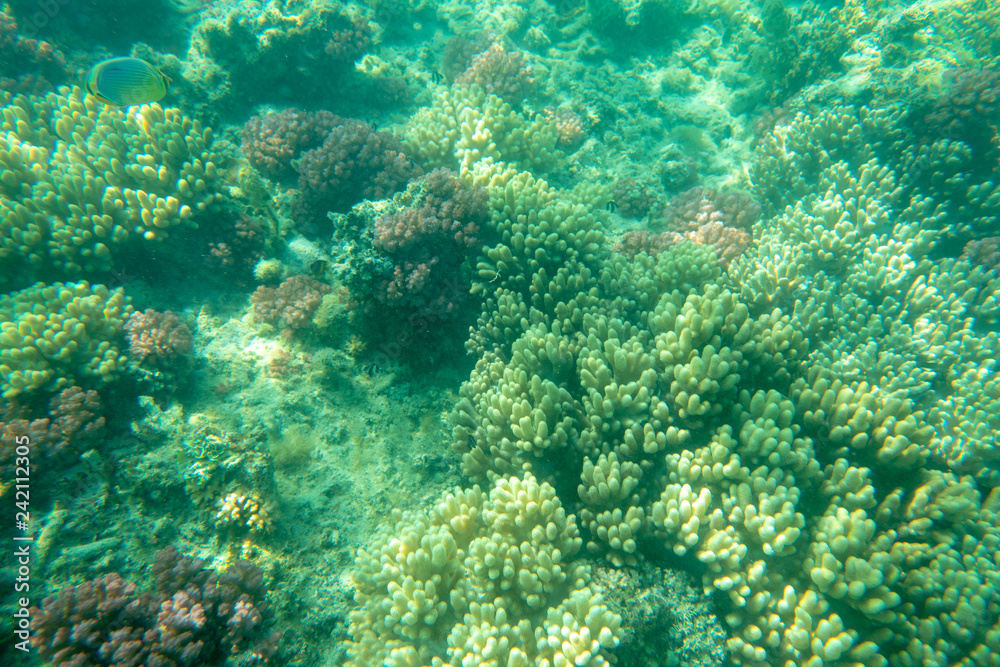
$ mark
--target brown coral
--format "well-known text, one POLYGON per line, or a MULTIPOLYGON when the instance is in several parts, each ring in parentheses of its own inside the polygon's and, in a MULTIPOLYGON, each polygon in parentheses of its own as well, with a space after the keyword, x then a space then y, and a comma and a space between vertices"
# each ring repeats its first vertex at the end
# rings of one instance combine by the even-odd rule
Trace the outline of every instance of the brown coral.
POLYGON ((303 154, 299 164, 299 187, 310 206, 323 213, 329 210, 344 211, 363 199, 382 199, 403 188, 412 177, 420 175, 420 170, 406 157, 401 143, 390 133, 377 130, 370 125, 359 120, 349 119, 334 127, 320 146, 303 154))
POLYGON ((298 275, 285 280, 276 288, 265 286, 259 287, 251 297, 253 305, 254 316, 257 320, 275 325, 288 333, 304 330, 311 327, 313 318, 325 294, 331 290, 328 286, 310 277, 298 275))
POLYGON ((371 49, 372 45, 373 30, 367 20, 357 17, 348 22, 341 28, 334 30, 330 33, 331 37, 325 48, 326 53, 339 62, 352 63, 371 49))
POLYGON ((1000 114, 1000 72, 986 69, 972 69, 958 68, 948 71, 949 90, 937 100, 933 108, 924 119, 924 129, 932 135, 965 142, 971 147, 981 166, 988 169, 994 168, 1000 151, 1000 135, 998 129, 1000 114))
POLYGON ((257 664, 268 661, 275 652, 281 633, 267 631, 268 612, 261 570, 245 561, 237 560, 222 574, 208 568, 201 559, 184 557, 172 546, 157 552, 152 570, 156 591, 140 591, 135 584, 114 573, 64 589, 43 601, 41 608, 33 608, 31 618, 32 642, 47 665, 109 665, 113 667, 131 667, 137 665, 198 665, 204 667, 226 664, 257 664))
POLYGON ((509 49, 500 43, 494 43, 488 49, 477 55, 463 74, 456 81, 462 84, 477 84, 489 93, 495 94, 513 106, 520 106, 535 89, 535 82, 530 64, 526 61, 522 53, 515 49, 509 49))
POLYGON ((614 252, 622 253, 632 258, 641 252, 651 255, 655 255, 685 239, 683 235, 673 232, 664 232, 657 234, 653 234, 647 231, 631 231, 623 234, 613 247, 614 252))
MULTIPOLYGON (((66 61, 64 55, 50 43, 25 37, 13 16, 5 11, 0 11, 0 89, 15 93, 42 93, 53 90, 55 84, 62 84, 66 77, 66 61)), ((0 10, 6 9, 5 4, 0 10)))
POLYGON ((76 386, 64 389, 51 399, 46 416, 37 418, 23 412, 15 418, 0 423, 0 471, 6 472, 5 479, 12 479, 17 444, 29 441, 32 449, 31 466, 33 471, 39 469, 57 469, 77 464, 80 454, 100 443, 105 433, 105 419, 99 394, 93 390, 86 391, 76 386))
POLYGON ((681 240, 714 246, 720 266, 725 268, 746 249, 752 240, 750 231, 760 214, 760 205, 747 194, 733 190, 720 192, 696 186, 671 200, 660 221, 668 230, 660 235, 651 235, 644 232, 625 235, 616 247, 618 251, 633 255, 641 251, 654 254, 681 240))
POLYGON ((736 190, 728 190, 718 191, 701 187, 694 187, 672 198, 664 212, 662 223, 667 229, 680 233, 695 231, 711 220, 719 220, 728 227, 749 231, 760 216, 761 207, 750 195, 736 190))
POLYGON ((660 200, 657 191, 651 183, 634 177, 625 177, 617 180, 612 187, 612 195, 614 203, 617 207, 617 212, 624 217, 631 218, 643 218, 659 206, 660 200))
POLYGON ((425 200, 420 208, 407 208, 393 215, 384 216, 376 221, 374 232, 374 246, 390 252, 401 252, 418 245, 420 253, 454 252, 453 246, 463 249, 476 248, 480 242, 478 236, 480 228, 488 218, 488 194, 484 187, 465 185, 454 173, 446 169, 436 169, 428 174, 424 183, 425 200))
POLYGON ((559 107, 547 106, 544 110, 545 119, 548 123, 555 126, 558 140, 559 147, 573 151, 582 144, 586 137, 583 121, 579 114, 567 107, 559 107))
POLYGON ((970 241, 965 245, 962 257, 975 265, 981 266, 988 270, 1000 272, 1000 236, 996 236, 970 241))
POLYGON ((242 133, 242 151, 252 165, 266 175, 274 177, 286 176, 295 173, 291 163, 303 152, 320 145, 330 130, 343 120, 328 111, 307 112, 292 107, 278 112, 250 118, 245 124, 242 133))
POLYGON ((159 312, 152 309, 147 309, 141 312, 137 311, 132 313, 124 326, 128 338, 130 355, 140 363, 165 368, 184 360, 193 353, 193 339, 190 329, 171 311, 159 312))

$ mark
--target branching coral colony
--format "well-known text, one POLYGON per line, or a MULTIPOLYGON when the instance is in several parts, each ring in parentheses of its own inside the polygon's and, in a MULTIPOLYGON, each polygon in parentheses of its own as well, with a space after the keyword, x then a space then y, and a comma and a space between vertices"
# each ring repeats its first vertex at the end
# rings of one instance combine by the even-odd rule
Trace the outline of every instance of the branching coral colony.
MULTIPOLYGON (((737 257, 719 257, 709 244, 676 243, 666 248, 629 247, 625 253, 565 255, 586 215, 573 215, 566 193, 551 193, 545 206, 534 204, 547 189, 543 181, 496 175, 494 223, 523 226, 523 241, 557 264, 515 264, 514 247, 502 243, 480 264, 487 304, 471 341, 483 353, 451 418, 464 470, 474 481, 503 485, 526 470, 565 492, 560 499, 578 518, 586 551, 617 564, 635 563, 643 554, 641 537, 661 542, 680 556, 702 562, 705 589, 722 593, 732 659, 741 664, 954 664, 994 650, 1000 604, 992 584, 1000 574, 991 555, 998 542, 994 415, 999 407, 995 326, 974 326, 997 321, 1000 276, 963 258, 930 260, 938 239, 967 229, 992 215, 996 186, 969 181, 961 216, 945 217, 945 202, 904 170, 928 146, 915 136, 905 141, 908 126, 902 112, 844 107, 797 118, 765 139, 753 160, 757 192, 784 193, 785 206, 753 226, 756 245, 737 257), (541 233, 542 210, 565 205, 560 227, 541 233), (952 389, 942 395, 931 388, 943 381, 952 389)), ((939 150, 940 169, 947 169, 948 150, 939 150)))
MULTIPOLYGON (((1000 277, 961 258, 931 259, 942 239, 980 236, 996 223, 998 188, 981 172, 957 172, 964 147, 949 139, 915 133, 903 108, 840 107, 797 117, 766 135, 753 158, 752 191, 766 203, 764 220, 751 199, 727 214, 752 226, 756 246, 723 251, 698 233, 651 249, 635 243, 610 252, 593 214, 604 204, 594 190, 561 191, 517 167, 520 152, 496 141, 474 150, 464 137, 503 135, 503 116, 448 120, 433 108, 421 112, 406 131, 421 160, 458 167, 463 178, 488 188, 492 215, 483 231, 497 235, 477 260, 475 290, 485 305, 468 346, 481 357, 450 418, 466 475, 499 491, 522 484, 562 490, 557 498, 576 520, 585 551, 616 564, 635 564, 646 555, 642 545, 659 541, 687 562, 700 561, 705 589, 722 595, 731 659, 740 664, 974 664, 998 642, 997 568, 990 554, 998 543, 994 418, 1000 385, 995 364, 1000 277), (962 184, 946 191, 910 166, 925 160, 962 184), (450 128, 435 143, 416 140, 431 122, 450 128)), ((508 618, 524 601, 500 599, 484 621, 472 606, 458 625, 456 596, 438 588, 452 551, 473 569, 479 559, 455 531, 473 530, 478 510, 459 522, 449 518, 482 490, 444 496, 450 512, 429 518, 403 517, 382 555, 359 554, 359 591, 395 600, 399 614, 358 613, 352 625, 358 661, 378 647, 397 663, 478 664, 499 652, 517 664, 550 664, 539 654, 522 655, 525 638, 508 618), (427 566, 396 584, 372 576, 385 564, 411 562, 427 566), (474 637, 460 625, 478 626, 474 637)), ((723 223, 728 208, 700 194, 692 200, 693 224, 723 223)), ((536 571, 506 549, 483 562, 510 563, 512 576, 536 571)), ((609 645, 599 642, 575 664, 601 664, 609 645)), ((605 617, 599 636, 617 637, 613 620, 605 617)), ((520 554, 531 553, 531 539, 514 537, 520 554)), ((525 491, 521 507, 541 506, 525 491)), ((450 95, 480 95, 454 86, 450 95)), ((441 110, 470 108, 445 102, 441 110)))

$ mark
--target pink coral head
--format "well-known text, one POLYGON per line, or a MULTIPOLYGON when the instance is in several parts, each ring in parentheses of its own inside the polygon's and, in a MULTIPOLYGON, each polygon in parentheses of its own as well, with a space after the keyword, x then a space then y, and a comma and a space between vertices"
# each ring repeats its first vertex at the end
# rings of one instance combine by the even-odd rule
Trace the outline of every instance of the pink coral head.
POLYGON ((472 63, 456 81, 465 84, 477 84, 489 93, 496 95, 512 105, 519 106, 535 89, 535 82, 530 65, 518 49, 505 47, 500 41, 493 43, 489 48, 474 57, 472 63))

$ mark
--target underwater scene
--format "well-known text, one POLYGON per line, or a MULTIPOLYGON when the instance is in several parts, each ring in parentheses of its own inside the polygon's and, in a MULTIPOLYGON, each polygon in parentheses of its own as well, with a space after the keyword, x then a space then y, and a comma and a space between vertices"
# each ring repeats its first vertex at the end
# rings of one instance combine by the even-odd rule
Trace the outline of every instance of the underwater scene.
POLYGON ((0 0, 0 667, 309 667, 837 667, 1000 666, 1000 1, 971 0, 0 0))

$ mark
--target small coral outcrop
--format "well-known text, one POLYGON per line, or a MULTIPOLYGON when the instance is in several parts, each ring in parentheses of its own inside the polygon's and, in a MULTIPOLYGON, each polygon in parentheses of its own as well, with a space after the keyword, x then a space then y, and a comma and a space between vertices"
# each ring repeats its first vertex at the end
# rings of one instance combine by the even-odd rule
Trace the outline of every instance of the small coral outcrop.
POLYGON ((193 338, 189 327, 184 323, 171 311, 160 312, 152 309, 132 313, 124 325, 133 370, 144 380, 157 389, 172 387, 178 381, 184 378, 190 370, 193 362, 193 338))
POLYGON ((63 53, 50 43, 25 35, 15 17, 6 11, 6 4, 0 7, 0 89, 17 93, 42 93, 47 92, 63 82, 67 75, 66 59, 63 53))
POLYGON ((310 277, 300 275, 291 277, 281 283, 278 287, 260 286, 251 297, 255 319, 274 325, 288 335, 310 328, 313 322, 313 318, 322 301, 323 296, 331 290, 328 286, 310 277))
POLYGON ((470 297, 470 264, 480 250, 484 239, 492 234, 486 227, 489 219, 489 198, 485 187, 471 185, 447 169, 436 169, 402 195, 411 202, 408 205, 374 220, 370 254, 355 253, 350 256, 349 269, 345 277, 357 309, 362 314, 368 338, 379 343, 379 348, 392 357, 404 351, 415 354, 415 358, 436 359, 443 350, 453 346, 464 334, 475 313, 468 306, 476 301, 470 297), (453 345, 441 345, 452 339, 453 345))
POLYGON ((535 89, 535 80, 532 74, 532 68, 520 51, 498 42, 492 44, 489 48, 475 56, 470 65, 457 79, 458 84, 468 85, 475 84, 480 86, 489 94, 494 94, 515 107, 519 107, 535 89))

